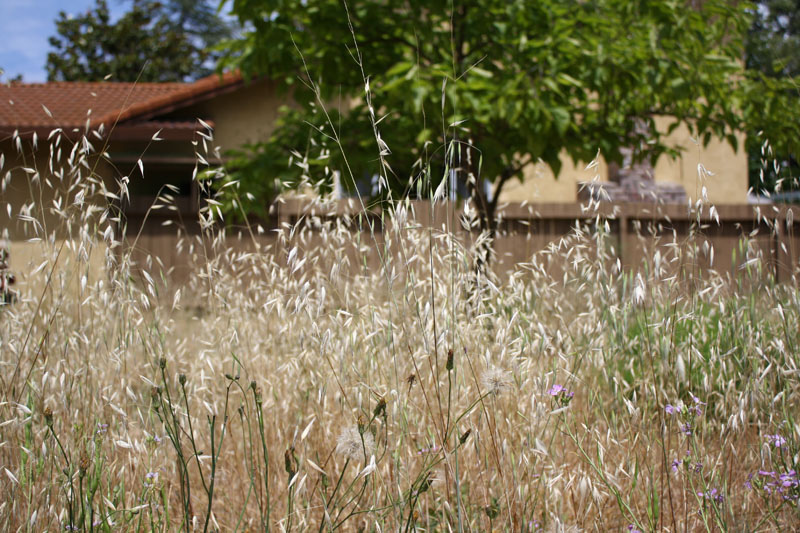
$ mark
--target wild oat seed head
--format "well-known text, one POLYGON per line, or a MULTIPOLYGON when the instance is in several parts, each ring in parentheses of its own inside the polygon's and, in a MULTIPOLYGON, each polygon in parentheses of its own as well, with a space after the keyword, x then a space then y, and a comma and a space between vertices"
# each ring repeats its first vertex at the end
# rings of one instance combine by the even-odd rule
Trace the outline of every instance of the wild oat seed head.
POLYGON ((374 452, 375 444, 373 434, 369 431, 364 431, 363 435, 359 433, 358 427, 352 426, 345 429, 339 436, 337 440, 336 452, 345 457, 354 460, 362 460, 366 461, 374 452))
POLYGON ((485 392, 492 395, 496 395, 500 393, 504 390, 510 387, 512 383, 510 373, 500 368, 494 367, 489 367, 483 374, 481 378, 481 383, 485 392))

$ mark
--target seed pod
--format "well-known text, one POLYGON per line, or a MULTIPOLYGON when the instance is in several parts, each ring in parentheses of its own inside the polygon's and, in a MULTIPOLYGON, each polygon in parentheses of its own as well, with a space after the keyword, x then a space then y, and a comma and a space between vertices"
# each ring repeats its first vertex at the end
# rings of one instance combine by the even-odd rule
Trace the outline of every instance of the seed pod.
POLYGON ((90 461, 88 455, 84 452, 82 452, 79 463, 79 469, 81 477, 83 477, 88 469, 90 465, 90 461))
POLYGON ((292 456, 291 449, 286 449, 284 456, 285 465, 285 469, 291 480, 295 473, 292 462, 292 456))
POLYGON ((385 416, 386 412, 386 401, 384 397, 381 397, 378 401, 378 402, 373 412, 373 416, 376 417, 383 415, 385 416))

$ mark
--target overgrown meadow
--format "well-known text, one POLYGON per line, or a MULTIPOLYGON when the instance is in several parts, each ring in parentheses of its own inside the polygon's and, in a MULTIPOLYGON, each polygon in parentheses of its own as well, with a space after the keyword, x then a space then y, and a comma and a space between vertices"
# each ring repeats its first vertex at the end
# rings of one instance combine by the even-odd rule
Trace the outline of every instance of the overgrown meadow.
MULTIPOLYGON (((57 201, 43 205, 34 198, 14 219, 29 229, 41 257, 17 272, 16 301, 0 307, 0 522, 7 531, 786 531, 798 525, 800 429, 797 425, 800 297, 795 283, 775 284, 756 248, 742 242, 743 266, 733 274, 699 270, 695 240, 664 246, 638 269, 621 268, 601 217, 501 277, 485 269, 485 243, 459 241, 452 230, 464 222, 455 204, 441 199, 433 208, 447 211, 449 223, 440 229, 418 226, 410 205, 400 201, 383 214, 382 230, 344 218, 307 217, 299 225, 279 227, 267 239, 253 226, 238 232, 223 224, 213 196, 200 211, 202 232, 175 239, 192 259, 189 280, 179 284, 159 268, 158 257, 146 262, 117 207, 126 194, 124 179, 111 186, 93 171, 98 150, 87 138, 75 144, 57 132, 51 136, 54 178, 43 168, 26 171, 35 187, 52 188, 57 201), (58 225, 41 223, 46 212, 58 219, 58 225)), ((166 188, 157 203, 168 208, 171 192, 166 188)))

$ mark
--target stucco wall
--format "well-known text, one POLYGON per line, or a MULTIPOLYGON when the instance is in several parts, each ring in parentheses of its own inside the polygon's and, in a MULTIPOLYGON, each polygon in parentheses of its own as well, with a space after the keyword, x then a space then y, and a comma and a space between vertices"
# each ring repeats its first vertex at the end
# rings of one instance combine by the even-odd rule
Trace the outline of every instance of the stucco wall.
MULTIPOLYGON (((721 205, 746 203, 748 180, 747 155, 743 148, 745 139, 743 135, 738 135, 739 150, 735 152, 728 142, 713 138, 707 147, 691 137, 687 126, 681 125, 664 139, 668 146, 684 148, 681 157, 675 160, 665 155, 659 159, 653 170, 655 181, 681 184, 690 199, 695 200, 701 197, 703 186, 707 189, 708 200, 712 203, 721 205)), ((586 169, 587 163, 574 164, 566 154, 562 152, 561 159, 563 166, 559 176, 555 177, 547 165, 541 162, 527 167, 524 171, 524 183, 517 180, 506 184, 499 199, 504 202, 572 203, 576 201, 579 182, 591 181, 596 175, 600 181, 608 181, 608 167, 602 157, 598 158, 597 167, 586 169)), ((666 131, 671 120, 659 117, 656 122, 660 130, 666 131)))
POLYGON ((289 94, 279 93, 274 82, 266 80, 257 80, 248 83, 233 92, 221 95, 179 111, 179 115, 207 119, 214 121, 214 142, 223 152, 230 149, 238 148, 247 143, 266 140, 274 128, 274 124, 279 115, 278 110, 283 105, 293 105, 289 94))
POLYGON ((541 161, 535 164, 527 166, 523 171, 524 176, 523 180, 516 179, 506 183, 500 194, 500 202, 558 203, 575 203, 577 196, 578 183, 592 181, 597 175, 602 180, 607 180, 608 172, 607 166, 603 158, 598 158, 596 167, 587 168, 588 163, 576 164, 563 152, 561 156, 562 168, 557 178, 548 165, 541 161))
MULTIPOLYGON (((707 147, 703 147, 702 140, 693 139, 686 125, 681 125, 665 139, 669 146, 679 146, 684 149, 679 159, 662 156, 657 163, 654 170, 655 180, 661 182, 671 182, 683 185, 690 199, 695 200, 701 197, 703 185, 707 188, 708 199, 712 204, 747 204, 748 176, 748 167, 747 154, 744 149, 745 137, 742 133, 737 135, 739 148, 737 152, 725 141, 713 137, 707 147)), ((661 117, 656 123, 665 131, 670 121, 661 117)))
POLYGON ((78 229, 73 223, 83 216, 90 215, 85 220, 97 220, 102 210, 99 206, 107 200, 102 192, 104 183, 107 190, 118 192, 114 180, 119 173, 112 165, 93 154, 81 166, 69 165, 67 160, 73 145, 71 141, 63 140, 60 144, 61 152, 58 160, 58 148, 53 148, 52 167, 56 172, 51 172, 50 144, 40 139, 38 148, 35 152, 26 140, 23 153, 19 154, 10 141, 0 142, 0 151, 6 156, 2 176, 6 186, 0 192, 0 238, 5 234, 12 240, 39 238, 53 234, 59 238, 74 234, 78 229), (36 222, 26 220, 25 214, 29 214, 36 222), (25 169, 35 170, 38 174, 33 174, 25 169))

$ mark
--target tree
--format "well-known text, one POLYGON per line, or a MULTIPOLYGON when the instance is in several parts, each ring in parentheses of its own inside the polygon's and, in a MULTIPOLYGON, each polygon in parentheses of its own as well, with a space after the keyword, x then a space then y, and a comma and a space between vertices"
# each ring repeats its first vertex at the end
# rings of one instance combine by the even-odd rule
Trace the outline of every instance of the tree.
POLYGON ((760 0, 752 9, 752 22, 747 34, 746 49, 746 63, 748 68, 757 70, 773 77, 789 76, 793 77, 800 76, 800 0, 760 0))
MULTIPOLYGON (((800 0, 761 0, 754 5, 752 11, 752 22, 747 34, 746 45, 746 65, 749 70, 763 74, 768 84, 779 85, 781 79, 800 77, 800 0)), ((759 129, 753 129, 748 136, 748 150, 750 165, 750 184, 756 190, 774 192, 780 179, 784 188, 799 188, 796 179, 800 173, 796 145, 781 143, 773 147, 772 157, 767 154, 762 154, 763 135, 758 134, 759 129), (769 160, 775 158, 782 173, 775 172, 775 168, 769 160)), ((785 98, 797 105, 799 84, 795 83, 784 88, 785 98)))
MULTIPOLYGON (((685 123, 707 143, 715 135, 738 147, 735 132, 772 102, 762 79, 747 72, 742 64, 744 35, 750 23, 745 3, 707 0, 694 7, 677 1, 583 0, 455 0, 451 2, 351 0, 343 5, 337 0, 309 0, 303 3, 274 0, 238 0, 232 11, 250 28, 230 50, 226 60, 251 76, 266 75, 289 87, 300 108, 286 109, 270 142, 251 147, 250 161, 233 174, 247 191, 260 191, 246 207, 258 212, 273 189, 256 182, 266 175, 276 175, 283 184, 295 185, 302 176, 327 187, 334 169, 353 181, 380 176, 379 200, 392 193, 431 194, 447 176, 456 175, 479 210, 482 228, 494 232, 494 214, 503 185, 521 176, 524 165, 542 159, 558 174, 562 149, 577 161, 590 161, 599 150, 607 160, 620 162, 620 148, 636 147, 636 157, 654 159, 665 153, 677 155, 654 125, 657 116, 668 116, 685 123), (348 110, 321 112, 323 102, 349 101, 348 110), (494 184, 490 195, 482 186, 482 179, 494 184), (294 165, 285 165, 290 152, 294 165)), ((795 132, 798 110, 783 100, 760 125, 785 134, 795 132)))
POLYGON ((117 21, 111 23, 107 0, 97 0, 96 6, 84 14, 73 18, 62 11, 56 23, 57 35, 48 39, 53 51, 48 54, 46 67, 49 80, 68 81, 99 81, 110 75, 113 81, 163 82, 193 80, 211 73, 218 53, 210 49, 232 35, 231 26, 220 18, 206 1, 172 0, 161 2, 150 0, 134 0, 132 8, 117 21))

